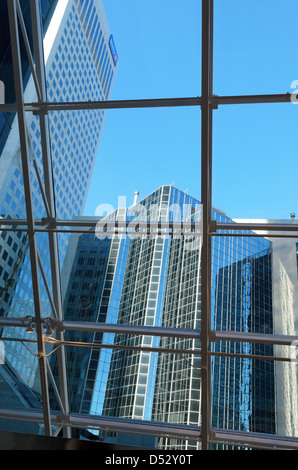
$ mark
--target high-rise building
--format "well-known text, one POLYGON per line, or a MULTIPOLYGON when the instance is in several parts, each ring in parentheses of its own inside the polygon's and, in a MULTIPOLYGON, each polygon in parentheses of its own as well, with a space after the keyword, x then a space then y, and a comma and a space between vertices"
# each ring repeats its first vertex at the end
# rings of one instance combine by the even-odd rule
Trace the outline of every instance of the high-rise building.
MULTIPOLYGON (((44 37, 43 44, 46 73, 47 95, 49 102, 100 101, 109 99, 114 82, 117 65, 117 56, 114 41, 109 29, 102 0, 60 0, 40 3, 44 24, 44 37)), ((95 109, 49 113, 49 127, 57 219, 72 219, 76 216, 82 214, 98 150, 105 119, 105 110, 95 109)), ((3 248, 1 255, 1 265, 0 284, 2 291, 0 316, 18 316, 33 315, 32 288, 28 250, 31 241, 17 234, 12 237, 3 230, 1 236, 10 242, 10 251, 3 248), (10 272, 17 265, 18 270, 11 279, 10 272)), ((0 213, 2 218, 25 219, 26 215, 17 119, 14 115, 7 118, 10 123, 9 133, 2 140, 2 150, 0 158, 0 213)), ((46 213, 38 176, 43 180, 42 150, 40 137, 39 116, 27 112, 26 119, 31 155, 31 177, 33 192, 34 218, 39 219, 45 217, 46 213)), ((21 356, 14 342, 6 345, 6 359, 30 387, 35 381, 36 362, 28 350, 23 350, 21 356)), ((24 98, 27 103, 37 102, 35 83, 26 62, 24 81, 24 98)), ((40 255, 46 275, 50 272, 47 237, 40 233, 36 238, 40 255)), ((59 239, 59 256, 62 265, 69 237, 63 233, 59 239)), ((45 287, 42 282, 41 293, 44 317, 49 315, 50 307, 45 287)), ((1 71, 12 75, 11 57, 3 52, 1 71)), ((30 38, 30 10, 28 1, 22 3, 23 16, 27 19, 28 34, 30 38)), ((15 335, 7 326, 5 332, 6 336, 15 335)), ((13 99, 13 92, 7 94, 6 99, 13 99)))
MULTIPOLYGON (((102 322, 121 325, 139 325, 200 330, 201 310, 201 249, 199 236, 182 236, 179 231, 164 236, 161 231, 149 235, 140 229, 137 233, 133 230, 140 222, 191 222, 200 228, 201 208, 199 201, 171 186, 163 186, 129 208, 120 208, 104 218, 100 222, 125 221, 131 223, 131 234, 106 234, 101 231, 72 235, 64 267, 64 277, 67 281, 64 292, 64 311, 66 320, 102 322)), ((70 349, 67 356, 69 376, 70 404, 72 411, 99 414, 105 416, 200 426, 201 420, 201 389, 200 344, 198 339, 133 335, 122 333, 79 332, 67 332, 67 340, 108 344, 115 348, 82 348, 79 354, 70 349), (171 349, 172 353, 151 351, 156 348, 171 349)), ((275 331, 273 298, 272 255, 273 242, 252 233, 237 232, 239 236, 230 237, 222 232, 212 240, 212 329, 227 332, 256 333, 270 334, 275 331)), ((273 352, 273 346, 222 341, 214 346, 212 358, 212 421, 214 428, 275 433, 277 428, 276 370, 274 362, 248 358, 250 354, 269 357, 273 352)), ((161 448, 197 448, 197 443, 161 438, 154 444, 161 448)), ((212 219, 233 225, 233 220, 215 208, 212 219)), ((125 439, 120 434, 113 439, 125 439)), ((140 444, 135 437, 133 442, 140 444)))
MULTIPOLYGON (((16 98, 15 95, 14 81, 12 80, 13 74, 13 66, 12 59, 8 12, 6 0, 0 3, 0 29, 1 33, 0 50, 0 79, 4 85, 5 103, 15 103, 16 98)), ((11 112, 4 113, 0 112, 0 156, 10 132, 13 121, 15 117, 15 113, 11 112)), ((49 25, 53 13, 57 4, 58 0, 41 0, 40 4, 43 32, 45 34, 49 25)), ((27 85, 31 74, 29 60, 22 37, 20 43, 20 50, 22 65, 22 78, 25 86, 27 85)), ((32 31, 30 17, 30 0, 23 0, 19 2, 28 36, 30 45, 32 48, 32 31)))

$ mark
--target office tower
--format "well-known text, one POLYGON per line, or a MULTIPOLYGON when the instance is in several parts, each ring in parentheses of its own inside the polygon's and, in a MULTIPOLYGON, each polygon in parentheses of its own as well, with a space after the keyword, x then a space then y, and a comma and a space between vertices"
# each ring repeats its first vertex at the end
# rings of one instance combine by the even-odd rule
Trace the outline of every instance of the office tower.
MULTIPOLYGON (((45 60, 48 102, 94 101, 107 100, 110 96, 117 66, 117 57, 113 38, 110 32, 101 0, 62 0, 51 3, 54 9, 47 24, 43 44, 45 60)), ((76 110, 76 111, 49 112, 49 127, 57 219, 70 219, 81 214, 83 210, 105 120, 105 110, 76 110)), ((17 119, 14 117, 0 157, 1 188, 0 193, 0 213, 2 218, 25 219, 25 203, 20 154, 17 119)), ((20 251, 24 241, 20 238, 18 248, 14 255, 10 252, 14 265, 20 262, 18 276, 11 281, 17 284, 11 289, 2 275, 1 286, 6 294, 7 301, 0 316, 16 316, 34 315, 28 251, 30 240, 26 239, 25 248, 25 257, 20 251)), ((40 138, 39 117, 28 111, 26 118, 31 155, 31 177, 33 192, 34 218, 38 219, 47 217, 41 191, 39 186, 38 175, 43 179, 42 153, 40 138)), ((36 362, 28 350, 16 353, 13 343, 6 346, 6 358, 29 386, 34 385, 36 362)), ((36 238, 45 273, 50 280, 50 270, 47 235, 39 233, 36 238)), ((34 78, 30 75, 25 82, 24 96, 25 102, 30 103, 37 101, 34 78)), ((43 305, 42 316, 48 316, 51 310, 44 284, 41 283, 41 294, 43 305)), ((59 238, 59 254, 61 265, 65 255, 68 239, 67 235, 62 234, 59 238)), ((41 2, 42 12, 46 13, 46 2, 41 2)), ((6 327, 6 336, 16 334, 6 327)), ((29 15, 28 7, 22 13, 29 15)), ((2 266, 6 265, 4 260, 2 266)))
MULTIPOLYGON (((131 230, 129 235, 122 234, 108 235, 101 231, 73 235, 66 258, 68 284, 65 288, 64 309, 66 319, 112 323, 120 325, 141 325, 200 330, 201 310, 201 254, 200 237, 182 236, 179 231, 169 235, 135 232, 133 227, 142 222, 191 222, 200 228, 202 206, 199 201, 171 186, 163 186, 129 208, 119 208, 100 222, 128 220, 131 230)), ((119 349, 90 348, 80 353, 78 361, 74 353, 68 354, 70 405, 77 412, 94 413, 106 416, 200 426, 201 397, 200 343, 198 339, 131 335, 116 333, 93 333, 91 337, 82 332, 68 332, 68 339, 117 345, 119 349), (172 349, 173 353, 149 351, 156 347, 172 349), (137 348, 124 351, 123 347, 137 348)), ((272 243, 266 239, 239 232, 237 237, 219 236, 213 237, 212 252, 213 267, 212 278, 212 328, 221 331, 272 333, 274 328, 272 293, 272 243)), ((215 343, 212 357, 213 425, 222 429, 233 429, 251 431, 274 432, 276 421, 275 411, 276 401, 273 362, 265 362, 265 372, 262 361, 247 359, 247 353, 271 355, 271 346, 242 344, 222 341, 220 347, 215 343), (244 357, 226 357, 221 353, 240 354, 244 357)), ((158 448, 197 448, 197 443, 161 438, 154 443, 158 448)), ((221 211, 213 209, 213 219, 233 225, 233 221, 221 211)), ((119 434, 113 438, 126 443, 124 436, 119 434)), ((141 444, 134 436, 133 443, 141 444)))
MULTIPOLYGON (((275 434, 276 430, 276 417, 275 366, 273 362, 256 359, 250 360, 244 355, 273 356, 273 345, 223 342, 214 346, 215 353, 227 352, 231 354, 241 354, 245 357, 235 359, 231 357, 215 356, 213 360, 213 427, 223 429, 234 429, 275 434), (228 370, 233 372, 226 375, 224 381, 222 375, 228 370)), ((272 247, 267 240, 254 239, 250 246, 250 254, 239 261, 227 265, 219 269, 214 279, 215 285, 214 293, 215 319, 214 329, 220 331, 240 331, 246 333, 274 334, 273 297, 272 268, 272 247)), ((232 246, 228 243, 227 248, 235 250, 237 245, 232 246)))
MULTIPOLYGON (((9 22, 7 6, 7 2, 3 0, 0 4, 0 29, 1 33, 0 50, 0 79, 4 85, 6 103, 15 103, 15 92, 13 79, 13 68, 11 52, 11 42, 9 28, 9 22)), ((12 124, 16 114, 12 112, 0 113, 0 155, 1 155, 5 144, 11 129, 12 124)), ((40 4, 43 29, 43 33, 46 33, 48 27, 54 11, 57 4, 58 0, 41 0, 40 4)), ((25 25, 28 33, 28 40, 32 48, 32 36, 30 16, 30 0, 21 0, 20 6, 23 16, 25 25)), ((21 49, 20 49, 22 64, 22 76, 25 87, 30 77, 30 65, 28 57, 22 37, 21 38, 21 49)))

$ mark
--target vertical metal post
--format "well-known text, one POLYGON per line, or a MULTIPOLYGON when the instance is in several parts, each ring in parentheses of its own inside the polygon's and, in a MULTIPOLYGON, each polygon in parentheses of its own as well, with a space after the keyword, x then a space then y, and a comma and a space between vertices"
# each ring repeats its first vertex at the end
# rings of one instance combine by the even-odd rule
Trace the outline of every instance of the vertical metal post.
POLYGON ((17 18, 16 0, 7 0, 8 9, 12 56, 14 73, 14 80, 19 131, 21 155, 27 218, 28 231, 28 235, 30 242, 30 258, 31 266, 33 295, 35 315, 40 377, 43 402, 43 408, 45 431, 47 435, 51 435, 51 425, 49 405, 47 374, 47 370, 43 338, 43 328, 41 320, 41 309, 40 288, 37 251, 37 245, 35 235, 35 228, 32 198, 32 191, 30 172, 29 152, 26 129, 26 124, 24 104, 23 84, 21 68, 20 47, 17 18))
POLYGON ((203 207, 202 243, 201 260, 201 362, 202 384, 201 423, 201 428, 202 450, 208 450, 209 444, 211 425, 211 376, 209 351, 211 299, 211 239, 209 235, 209 228, 212 217, 211 186, 212 180, 212 163, 211 159, 212 155, 212 109, 209 98, 212 94, 212 59, 213 55, 212 50, 213 43, 212 39, 213 29, 213 0, 202 0, 202 78, 201 125, 201 200, 203 207))
MULTIPOLYGON (((51 154, 48 115, 40 112, 39 116, 43 166, 45 194, 50 214, 49 215, 52 220, 56 220, 56 213, 51 154)), ((39 85, 42 100, 43 104, 47 102, 46 82, 41 19, 39 0, 30 0, 33 39, 36 73, 39 85)), ((60 271, 58 243, 58 234, 49 230, 48 235, 52 283, 53 299, 59 320, 63 321, 63 314, 61 288, 60 271)), ((59 375, 60 393, 65 413, 69 414, 69 408, 65 351, 64 345, 57 352, 59 375)), ((64 341, 63 331, 57 331, 57 339, 64 341)), ((70 430, 67 426, 64 430, 65 437, 70 437, 70 430)))

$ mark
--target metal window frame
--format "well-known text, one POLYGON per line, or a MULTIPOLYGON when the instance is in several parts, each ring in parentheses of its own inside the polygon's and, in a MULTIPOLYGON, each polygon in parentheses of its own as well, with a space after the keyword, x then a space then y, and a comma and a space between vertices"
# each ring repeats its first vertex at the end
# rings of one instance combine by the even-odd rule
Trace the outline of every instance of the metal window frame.
MULTIPOLYGON (((262 236, 262 230, 268 236, 293 237, 298 235, 298 225, 244 221, 233 225, 216 223, 212 218, 212 113, 222 105, 266 103, 291 103, 291 94, 236 96, 218 96, 213 94, 213 0, 202 0, 202 69, 201 96, 188 98, 60 103, 50 103, 47 99, 39 0, 30 0, 34 54, 30 48, 18 0, 7 0, 8 7, 16 96, 16 104, 0 105, 0 112, 16 112, 18 121, 27 216, 25 220, 1 220, 1 227, 5 230, 21 230, 27 232, 31 241, 29 248, 30 254, 36 329, 36 339, 43 400, 43 412, 31 410, 0 409, 0 418, 43 423, 46 435, 52 436, 52 425, 64 430, 64 436, 69 438, 71 427, 79 427, 110 430, 141 434, 189 439, 200 441, 203 450, 208 450, 213 443, 246 446, 254 448, 275 448, 298 449, 298 439, 285 436, 272 436, 211 429, 211 372, 210 368, 211 344, 216 341, 239 341, 289 345, 298 340, 298 337, 219 332, 211 330, 210 322, 211 302, 211 242, 213 236, 225 236, 218 230, 227 230, 229 236, 242 236, 232 230, 258 231, 252 236, 262 236), (201 427, 196 427, 164 423, 142 422, 72 414, 69 410, 64 339, 64 330, 85 330, 115 332, 120 328, 116 325, 67 322, 63 319, 57 233, 61 231, 83 232, 86 227, 94 227, 99 223, 92 218, 83 221, 71 220, 57 220, 56 215, 50 151, 51 147, 48 123, 48 113, 52 111, 108 109, 196 106, 201 108, 201 202, 204 208, 202 231, 198 233, 202 238, 201 265, 202 312, 201 319, 201 331, 151 327, 121 326, 121 332, 129 334, 183 337, 200 339, 201 349, 192 353, 200 353, 202 368, 202 404, 201 427), (58 353, 60 390, 56 390, 61 408, 61 413, 51 413, 49 403, 48 382, 51 378, 44 348, 47 341, 43 334, 43 321, 41 317, 40 274, 45 281, 57 326, 55 338, 63 344, 58 353), (41 132, 42 160, 44 176, 44 184, 41 189, 48 217, 41 220, 35 219, 32 201, 32 190, 29 167, 29 149, 25 112, 32 112, 39 116, 41 132), (39 102, 33 103, 24 103, 23 84, 21 73, 19 26, 22 30, 39 102), (35 238, 37 232, 48 232, 51 272, 52 294, 48 287, 35 238)), ((0 326, 18 327, 27 325, 16 318, 0 318, 0 326)), ((111 228, 111 233, 115 233, 115 227, 125 233, 127 226, 125 222, 111 228)), ((183 223, 183 227, 167 226, 170 230, 177 228, 188 231, 191 227, 183 223)), ((164 228, 159 224, 149 228, 155 230, 164 228)))

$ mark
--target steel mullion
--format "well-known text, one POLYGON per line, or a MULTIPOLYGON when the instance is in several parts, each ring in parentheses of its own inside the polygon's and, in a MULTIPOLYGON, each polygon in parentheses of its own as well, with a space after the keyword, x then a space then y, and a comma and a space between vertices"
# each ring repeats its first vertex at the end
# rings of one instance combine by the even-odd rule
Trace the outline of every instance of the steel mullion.
POLYGON ((57 401, 61 411, 64 415, 66 415, 64 407, 60 396, 58 390, 55 380, 55 379, 53 376, 51 368, 49 363, 48 360, 46 362, 49 376, 57 401))
POLYGON ((26 128, 26 122, 24 106, 23 85, 21 70, 20 47, 18 31, 16 0, 7 0, 8 9, 11 44, 14 75, 14 81, 15 89, 20 142, 22 166, 24 185, 25 200, 28 229, 28 234, 30 242, 29 246, 31 267, 33 296, 36 320, 36 328, 39 364, 41 387, 43 399, 43 412, 45 429, 46 435, 51 435, 51 426, 46 366, 44 354, 43 331, 41 320, 41 314, 40 283, 39 279, 37 253, 37 245, 35 235, 34 215, 33 211, 32 192, 29 156, 26 128))
POLYGON ((33 164, 38 182, 39 184, 39 186, 43 200, 46 212, 48 217, 51 217, 51 213, 49 207, 47 198, 45 194, 44 188, 42 182, 41 175, 40 175, 36 160, 34 158, 33 160, 33 164))
POLYGON ((211 218, 211 156, 212 148, 211 144, 212 138, 212 107, 210 101, 210 97, 212 93, 212 60, 213 54, 212 50, 213 14, 213 0, 202 0, 202 86, 201 123, 201 201, 203 208, 203 220, 201 254, 201 367, 202 383, 201 406, 202 436, 202 450, 208 450, 209 446, 209 439, 211 424, 211 381, 210 358, 208 353, 209 347, 210 317, 211 269, 211 241, 208 235, 211 218))
POLYGON ((22 12, 20 7, 19 0, 16 1, 17 12, 22 33, 24 41, 28 59, 30 64, 31 71, 39 101, 41 101, 41 95, 38 81, 34 65, 34 62, 30 46, 26 29, 24 21, 22 12))
POLYGON ((48 283, 46 275, 41 258, 39 251, 37 253, 39 266, 43 280, 48 296, 51 306, 53 314, 56 320, 59 320, 59 317, 56 308, 48 283))
MULTIPOLYGON (((56 213, 52 167, 48 116, 42 113, 39 115, 40 127, 40 135, 42 147, 42 155, 44 178, 45 195, 48 205, 48 209, 52 218, 56 219, 56 213)), ((46 84, 45 67, 43 50, 42 27, 41 19, 40 4, 38 0, 30 0, 33 40, 35 56, 36 71, 43 103, 47 103, 46 84)), ((60 272, 58 242, 57 234, 49 231, 48 234, 53 296, 55 308, 60 320, 64 319, 63 318, 60 272)), ((69 413, 66 359, 64 347, 60 347, 57 353, 59 376, 60 392, 65 412, 69 413)), ((64 340, 64 334, 60 330, 57 334, 59 340, 64 340)), ((68 429, 64 429, 65 433, 65 437, 70 437, 68 429)))

